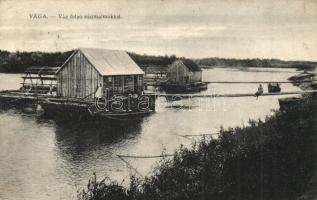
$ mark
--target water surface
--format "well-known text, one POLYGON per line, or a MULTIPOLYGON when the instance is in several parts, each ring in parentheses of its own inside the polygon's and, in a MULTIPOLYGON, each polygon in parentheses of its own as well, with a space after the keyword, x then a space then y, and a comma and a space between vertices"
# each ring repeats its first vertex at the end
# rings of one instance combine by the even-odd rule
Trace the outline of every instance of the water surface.
MULTIPOLYGON (((194 141, 177 135, 199 134, 217 132, 221 125, 225 127, 246 125, 249 119, 262 119, 272 113, 272 109, 278 109, 278 96, 269 96, 261 97, 257 100, 253 97, 225 98, 206 99, 202 98, 188 99, 177 102, 167 102, 165 98, 161 97, 156 101, 157 112, 139 121, 123 121, 116 123, 108 123, 98 124, 91 122, 84 122, 78 123, 70 121, 56 121, 48 119, 39 119, 31 116, 23 115, 12 109, 0 111, 0 199, 76 199, 76 190, 87 184, 89 178, 95 171, 99 177, 108 176, 118 180, 127 179, 130 173, 136 173, 116 156, 117 154, 140 155, 159 155, 163 151, 171 154, 180 144, 189 145, 194 141), (175 108, 176 104, 187 105, 182 109, 175 108)), ((203 71, 203 80, 208 81, 286 81, 289 76, 299 73, 292 69, 266 69, 252 68, 248 70, 240 70, 224 68, 216 68, 203 71)), ((210 84, 208 90, 202 93, 233 94, 231 93, 255 93, 258 84, 210 84)), ((126 159, 140 173, 145 175, 150 173, 153 166, 157 163, 159 159, 142 159, 136 160, 126 159)), ((0 74, 0 89, 15 89, 19 87, 21 74, 0 74)), ((300 91, 291 84, 282 84, 282 91, 300 91)), ((267 86, 263 85, 266 93, 267 86)))

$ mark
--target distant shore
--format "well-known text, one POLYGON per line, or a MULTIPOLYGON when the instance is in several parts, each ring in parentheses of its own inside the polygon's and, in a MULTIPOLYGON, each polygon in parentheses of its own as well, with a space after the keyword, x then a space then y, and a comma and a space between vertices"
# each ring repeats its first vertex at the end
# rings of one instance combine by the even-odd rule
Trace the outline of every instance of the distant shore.
MULTIPOLYGON (((11 52, 3 50, 0 50, 0 72, 5 73, 23 73, 27 67, 35 66, 39 66, 56 67, 61 66, 72 53, 74 51, 72 50, 64 52, 23 52, 19 51, 15 52, 11 52)), ((213 57, 208 58, 198 59, 193 59, 196 63, 206 69, 221 66, 221 67, 240 68, 256 67, 271 68, 294 68, 302 70, 314 70, 317 66, 317 62, 309 61, 285 61, 277 59, 260 59, 256 58, 248 59, 221 58, 213 57)), ((154 67, 165 68, 175 60, 184 57, 178 57, 174 55, 167 55, 157 56, 142 54, 138 54, 131 52, 127 52, 131 57, 137 64, 143 68, 154 67)))

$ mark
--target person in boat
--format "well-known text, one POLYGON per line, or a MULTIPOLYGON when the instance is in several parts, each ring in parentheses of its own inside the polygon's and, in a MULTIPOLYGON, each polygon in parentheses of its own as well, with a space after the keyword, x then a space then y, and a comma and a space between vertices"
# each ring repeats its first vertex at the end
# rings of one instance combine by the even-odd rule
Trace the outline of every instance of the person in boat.
POLYGON ((259 96, 263 94, 263 88, 262 84, 259 84, 259 86, 257 92, 256 91, 255 95, 258 100, 258 96, 259 96))

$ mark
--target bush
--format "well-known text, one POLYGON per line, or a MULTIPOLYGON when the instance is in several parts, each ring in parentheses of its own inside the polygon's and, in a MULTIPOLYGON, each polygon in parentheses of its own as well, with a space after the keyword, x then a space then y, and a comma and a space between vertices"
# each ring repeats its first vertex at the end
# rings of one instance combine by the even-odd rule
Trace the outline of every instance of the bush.
POLYGON ((152 175, 143 179, 131 179, 130 189, 125 188, 112 182, 107 184, 103 181, 98 182, 94 181, 95 187, 89 186, 86 194, 95 194, 82 199, 92 200, 101 199, 158 200, 185 200, 218 199, 253 199, 296 199, 304 190, 315 168, 315 155, 313 148, 312 136, 316 131, 316 102, 311 98, 305 98, 299 105, 284 112, 276 112, 274 116, 267 117, 265 121, 257 120, 249 120, 249 126, 242 128, 238 127, 225 130, 221 128, 219 139, 204 138, 190 148, 179 147, 172 159, 163 159, 152 175))

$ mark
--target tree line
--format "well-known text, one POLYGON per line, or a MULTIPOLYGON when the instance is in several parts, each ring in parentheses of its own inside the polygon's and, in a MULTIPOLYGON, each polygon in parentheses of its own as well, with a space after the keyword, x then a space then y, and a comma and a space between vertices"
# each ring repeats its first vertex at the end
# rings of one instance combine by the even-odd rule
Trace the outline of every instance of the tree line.
MULTIPOLYGON (((22 51, 11 52, 3 50, 0 50, 0 72, 9 73, 23 73, 27 67, 36 66, 41 66, 56 67, 61 66, 72 53, 74 50, 63 52, 26 52, 22 51)), ((239 59, 217 58, 213 58, 195 59, 194 61, 205 68, 210 68, 214 66, 233 67, 288 67, 299 68, 307 70, 312 70, 317 66, 317 62, 301 61, 285 61, 274 59, 239 59)), ((131 52, 127 52, 131 57, 139 66, 144 67, 166 67, 178 58, 185 59, 184 57, 178 57, 174 55, 155 56, 143 54, 143 55, 131 52)))
POLYGON ((9 73, 23 73, 26 69, 27 68, 33 66, 43 66, 54 67, 59 66, 70 56, 73 51, 61 52, 55 52, 51 53, 45 52, 19 52, 21 51, 12 52, 4 51, 0 50, 0 72, 9 73))
POLYGON ((234 59, 222 58, 212 57, 214 58, 209 58, 197 59, 196 61, 197 63, 205 68, 209 68, 215 66, 236 67, 266 67, 293 68, 298 68, 304 70, 312 70, 316 68, 317 66, 317 62, 307 61, 285 61, 277 59, 260 59, 256 58, 252 59, 234 59))
MULTIPOLYGON (((0 50, 0 72, 9 73, 23 73, 28 67, 39 66, 56 67, 61 66, 74 51, 74 50, 63 52, 19 52, 21 51, 12 52, 0 50)), ((141 55, 134 53, 128 53, 131 57, 138 65, 143 66, 164 66, 166 67, 175 60, 178 58, 174 55, 170 56, 164 55, 166 56, 159 56, 141 55)))

